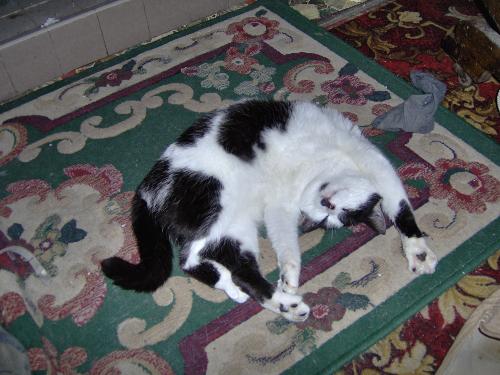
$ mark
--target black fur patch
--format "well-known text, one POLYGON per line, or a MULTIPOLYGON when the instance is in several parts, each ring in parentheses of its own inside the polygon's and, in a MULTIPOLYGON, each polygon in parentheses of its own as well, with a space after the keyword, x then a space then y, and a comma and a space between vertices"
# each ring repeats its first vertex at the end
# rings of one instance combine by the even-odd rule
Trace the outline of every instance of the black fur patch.
POLYGON ((204 283, 212 287, 218 282, 220 276, 219 273, 213 264, 206 262, 204 262, 199 265, 193 268, 184 271, 189 274, 195 278, 199 281, 204 283))
POLYGON ((231 272, 233 281, 244 292, 256 300, 260 302, 271 298, 275 288, 260 273, 257 262, 253 254, 247 251, 241 249, 241 245, 239 241, 225 237, 218 242, 210 244, 200 255, 205 258, 213 260, 219 263, 225 267, 231 272))
POLYGON ((427 253, 426 252, 422 252, 422 253, 416 255, 416 256, 421 262, 425 262, 427 255, 427 253))
POLYGON ((278 129, 284 132, 292 110, 291 103, 287 102, 263 101, 254 100, 236 104, 228 108, 225 119, 220 127, 218 138, 218 142, 227 152, 236 156, 245 161, 249 162, 253 160, 255 156, 254 146, 264 150, 266 146, 262 138, 262 134, 265 130, 272 129, 278 129))
POLYGON ((181 146, 191 146, 195 144, 197 140, 201 138, 209 131, 211 126, 211 122, 214 117, 216 113, 212 112, 201 117, 195 122, 178 137, 176 143, 181 146))
POLYGON ((374 206, 378 203, 381 198, 381 196, 377 194, 373 194, 362 206, 355 210, 344 210, 339 216, 339 220, 346 226, 350 226, 355 225, 361 223, 365 223, 369 222, 369 217, 373 210, 374 206))
POLYGON ((172 269, 172 249, 170 243, 162 231, 158 226, 147 207, 146 202, 136 194, 133 199, 132 204, 132 221, 134 233, 137 240, 137 244, 140 256, 140 263, 134 264, 128 262, 118 257, 113 257, 103 260, 101 264, 103 272, 116 283, 115 284, 125 289, 131 289, 142 292, 152 292, 162 285, 166 281, 170 274, 172 269))
POLYGON ((205 234, 207 229, 217 218, 221 210, 220 199, 220 193, 223 187, 221 182, 214 177, 205 175, 200 173, 186 170, 180 170, 172 173, 169 194, 164 204, 158 212, 154 213, 162 228, 166 229, 173 239, 182 245, 185 240, 190 240, 205 234))
POLYGON ((395 222, 396 227, 407 237, 415 237, 419 238, 424 236, 419 229, 416 223, 412 212, 407 202, 403 200, 400 203, 400 208, 398 214, 396 215, 395 222))
POLYGON ((170 165, 169 161, 165 159, 159 159, 154 165, 142 182, 138 190, 144 190, 154 192, 161 188, 162 184, 166 182, 168 178, 170 165))

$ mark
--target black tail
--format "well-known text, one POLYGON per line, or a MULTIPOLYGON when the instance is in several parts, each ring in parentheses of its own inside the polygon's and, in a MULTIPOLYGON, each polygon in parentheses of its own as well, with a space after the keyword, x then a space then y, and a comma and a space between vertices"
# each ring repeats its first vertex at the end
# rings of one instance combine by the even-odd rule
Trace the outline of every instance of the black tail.
POLYGON ((113 257, 106 259, 101 262, 102 269, 105 275, 114 281, 115 284, 125 289, 130 289, 141 292, 152 292, 164 284, 170 275, 172 268, 172 250, 168 236, 164 234, 162 230, 153 217, 147 206, 145 201, 136 194, 132 203, 132 217, 133 229, 137 240, 140 257, 141 259, 139 264, 133 264, 117 257, 113 257))

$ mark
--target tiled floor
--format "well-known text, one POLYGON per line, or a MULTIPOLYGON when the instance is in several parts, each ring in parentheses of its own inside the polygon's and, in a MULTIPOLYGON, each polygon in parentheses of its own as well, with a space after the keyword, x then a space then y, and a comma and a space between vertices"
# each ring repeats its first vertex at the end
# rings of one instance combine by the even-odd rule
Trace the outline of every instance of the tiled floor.
MULTIPOLYGON (((0 102, 16 97, 38 86, 62 76, 75 69, 143 42, 148 41, 152 38, 213 14, 250 2, 250 0, 0 0, 0 102)), ((335 22, 335 17, 340 16, 346 11, 360 13, 365 5, 384 0, 274 0, 288 3, 307 17, 316 21, 321 25, 335 22)))
MULTIPOLYGON (((0 44, 4 43, 8 41, 28 34, 43 27, 53 21, 60 21, 111 2, 116 0, 0 0, 0 44)), ((298 10, 313 19, 326 19, 336 13, 360 4, 368 0, 289 0, 289 4, 293 6, 298 6, 298 10)))
POLYGON ((244 0, 50 0, 0 0, 0 102, 19 96, 36 87, 65 75, 74 69, 104 58, 168 32, 208 16, 243 4, 244 0), (59 20, 42 28, 50 18, 59 20))
POLYGON ((115 1, 113 0, 0 0, 0 44, 27 34, 39 29, 52 19, 60 21, 97 7, 115 1))

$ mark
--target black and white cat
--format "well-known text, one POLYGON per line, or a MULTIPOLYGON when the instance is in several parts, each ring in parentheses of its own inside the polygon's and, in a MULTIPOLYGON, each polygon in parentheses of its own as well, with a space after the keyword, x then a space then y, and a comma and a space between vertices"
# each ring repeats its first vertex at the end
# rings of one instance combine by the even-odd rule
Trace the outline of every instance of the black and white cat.
POLYGON ((116 257, 103 260, 103 272, 122 288, 153 292, 166 281, 172 269, 171 241, 181 246, 180 263, 183 270, 198 280, 226 292, 231 299, 241 303, 250 296, 266 308, 292 321, 302 321, 308 318, 309 308, 297 293, 301 263, 298 239, 299 227, 305 232, 319 227, 330 229, 364 222, 382 234, 386 228, 383 210, 401 233, 403 249, 411 271, 421 274, 434 272, 437 258, 427 245, 416 223, 403 185, 389 162, 378 149, 362 136, 359 129, 334 109, 318 107, 306 102, 245 101, 211 113, 198 120, 167 148, 138 188, 133 201, 132 220, 141 259, 140 264, 134 265, 116 257), (277 256, 281 276, 277 286, 272 285, 261 274, 258 267, 258 227, 263 224, 277 256))

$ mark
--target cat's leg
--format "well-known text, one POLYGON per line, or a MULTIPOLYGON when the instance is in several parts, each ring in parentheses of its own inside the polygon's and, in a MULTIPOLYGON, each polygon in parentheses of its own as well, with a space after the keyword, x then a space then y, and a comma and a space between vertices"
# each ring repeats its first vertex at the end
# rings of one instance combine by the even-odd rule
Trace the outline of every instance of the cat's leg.
MULTIPOLYGON (((226 237, 215 243, 210 244, 199 254, 203 262, 209 262, 213 265, 219 265, 230 272, 230 279, 235 286, 258 302, 265 308, 280 314, 290 321, 303 321, 307 319, 310 309, 302 300, 301 296, 290 294, 277 289, 262 276, 257 263, 254 251, 246 250, 242 247, 240 242, 226 237)), ((214 286, 223 287, 226 291, 232 287, 228 277, 224 279, 224 275, 214 286), (222 280, 228 283, 223 285, 222 280)), ((221 270, 214 267, 217 271, 221 270)))
POLYGON ((301 265, 301 254, 298 239, 297 223, 298 219, 297 214, 289 210, 279 207, 269 207, 265 210, 264 217, 267 235, 276 253, 280 272, 280 277, 278 283, 278 288, 286 293, 296 294, 299 286, 300 271, 301 265))
POLYGON ((213 261, 204 261, 194 267, 185 269, 184 271, 199 281, 204 283, 212 287, 223 291, 234 301, 238 303, 243 303, 247 301, 249 297, 248 294, 244 293, 239 287, 235 285, 231 278, 231 273, 225 267, 218 263, 213 261))
POLYGON ((238 303, 243 303, 250 297, 232 282, 230 271, 218 262, 204 258, 199 254, 206 248, 208 244, 206 239, 201 239, 192 242, 186 247, 182 253, 181 260, 181 266, 184 271, 199 281, 217 289, 223 290, 231 299, 238 303))
POLYGON ((418 274, 429 274, 434 272, 437 264, 437 257, 428 246, 425 240, 424 235, 417 226, 413 213, 407 200, 400 200, 400 204, 398 212, 393 220, 396 227, 399 231, 401 235, 403 250, 408 261, 408 269, 418 274))
POLYGON ((404 253, 408 261, 408 266, 409 270, 418 274, 428 274, 433 273, 437 264, 437 257, 426 243, 424 234, 419 229, 410 205, 409 200, 399 177, 389 161, 371 144, 366 147, 365 152, 357 154, 360 159, 357 165, 362 165, 365 173, 370 176, 375 183, 377 190, 382 198, 382 209, 386 213, 400 233, 404 253))

